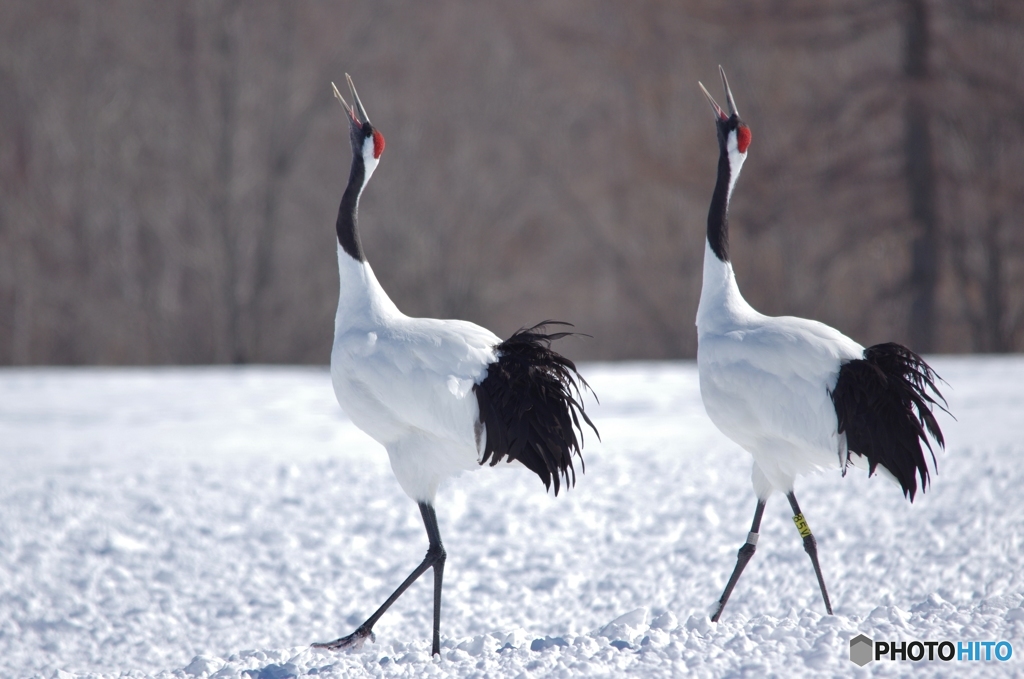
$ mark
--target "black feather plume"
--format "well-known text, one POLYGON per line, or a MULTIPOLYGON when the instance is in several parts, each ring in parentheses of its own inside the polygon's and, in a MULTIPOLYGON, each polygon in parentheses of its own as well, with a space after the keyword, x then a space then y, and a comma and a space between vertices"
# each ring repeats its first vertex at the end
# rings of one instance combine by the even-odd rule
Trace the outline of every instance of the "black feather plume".
POLYGON ((869 460, 869 474, 873 474, 879 464, 891 472, 901 485, 906 496, 913 500, 917 491, 917 477, 920 477, 922 493, 926 488, 931 474, 920 442, 927 446, 935 466, 935 456, 927 435, 944 448, 944 438, 932 411, 934 405, 946 411, 946 402, 936 386, 937 376, 928 364, 916 353, 897 343, 885 343, 866 348, 863 359, 852 360, 841 366, 835 389, 830 393, 838 419, 838 432, 846 434, 848 451, 862 455, 869 460))
POLYGON ((551 342, 576 333, 564 332, 546 334, 541 331, 548 325, 570 325, 552 321, 546 321, 530 328, 521 329, 496 347, 498 359, 488 367, 487 377, 474 387, 478 401, 481 421, 486 426, 486 440, 480 464, 490 461, 492 467, 505 458, 519 461, 539 476, 548 489, 553 481, 556 496, 560 487, 560 476, 568 485, 575 485, 575 473, 572 457, 575 453, 583 464, 581 452, 583 434, 580 418, 597 433, 582 404, 581 389, 589 386, 571 361, 550 348, 551 342))

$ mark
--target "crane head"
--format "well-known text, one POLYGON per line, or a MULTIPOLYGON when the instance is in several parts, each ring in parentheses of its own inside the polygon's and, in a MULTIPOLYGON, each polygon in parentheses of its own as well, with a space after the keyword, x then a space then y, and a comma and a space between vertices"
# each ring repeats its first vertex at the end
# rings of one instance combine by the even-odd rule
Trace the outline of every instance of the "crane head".
POLYGON ((746 154, 752 136, 749 128, 741 121, 723 68, 719 66, 720 73, 726 94, 726 101, 728 109, 728 113, 721 108, 707 90, 702 83, 698 83, 715 113, 720 142, 727 150, 733 142, 737 151, 741 154, 746 154))
POLYGON ((369 164, 375 164, 380 157, 385 147, 384 136, 371 123, 358 95, 351 77, 346 72, 346 78, 353 104, 351 105, 345 100, 334 83, 332 81, 332 87, 335 95, 348 115, 350 127, 350 137, 354 152, 363 155, 365 161, 369 164))

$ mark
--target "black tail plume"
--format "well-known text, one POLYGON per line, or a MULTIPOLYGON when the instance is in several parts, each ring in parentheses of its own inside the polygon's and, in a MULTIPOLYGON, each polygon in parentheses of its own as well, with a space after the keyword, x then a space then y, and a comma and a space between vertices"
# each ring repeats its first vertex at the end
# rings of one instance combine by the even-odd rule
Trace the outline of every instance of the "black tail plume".
POLYGON ((572 456, 577 455, 584 470, 581 452, 583 433, 580 418, 600 436, 582 406, 581 388, 590 389, 586 381, 577 371, 574 363, 550 348, 551 342, 576 333, 568 332, 542 333, 546 325, 571 325, 554 321, 545 322, 520 330, 496 347, 498 359, 489 366, 486 378, 475 386, 481 421, 486 427, 486 441, 480 464, 489 461, 492 467, 506 457, 520 462, 537 474, 549 489, 553 479, 555 495, 559 492, 561 476, 567 485, 574 485, 575 477, 572 456))
POLYGON ((934 405, 946 411, 946 403, 935 383, 940 379, 921 357, 904 346, 894 343, 885 343, 866 348, 863 359, 853 360, 841 366, 835 389, 830 393, 838 418, 838 432, 846 434, 848 450, 866 457, 869 462, 869 474, 873 474, 879 464, 891 472, 901 485, 906 496, 913 500, 917 491, 917 476, 920 477, 922 493, 929 483, 929 468, 920 443, 927 445, 934 467, 936 462, 928 434, 943 448, 945 439, 931 410, 934 405))

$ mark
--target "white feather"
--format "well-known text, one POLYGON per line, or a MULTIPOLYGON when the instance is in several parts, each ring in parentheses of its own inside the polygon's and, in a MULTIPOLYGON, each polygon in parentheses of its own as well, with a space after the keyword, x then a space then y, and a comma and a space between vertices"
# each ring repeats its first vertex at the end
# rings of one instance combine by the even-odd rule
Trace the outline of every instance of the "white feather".
POLYGON ((736 129, 731 130, 727 139, 727 150, 730 160, 730 166, 733 170, 731 174, 728 190, 728 195, 730 198, 736 182, 743 164, 747 156, 746 152, 740 152, 738 145, 738 133, 736 129))
POLYGON ((488 330, 467 321, 412 318, 401 313, 380 286, 369 264, 355 260, 339 248, 340 294, 331 362, 332 379, 337 399, 354 424, 386 447, 393 469, 404 491, 417 502, 433 502, 439 483, 458 472, 477 468, 480 455, 477 440, 478 405, 472 388, 486 376, 488 365, 496 360, 495 347, 501 340, 488 330))
POLYGON ((835 386, 841 361, 863 357, 863 347, 831 327, 815 321, 792 317, 771 317, 758 313, 744 300, 736 284, 731 264, 718 259, 707 245, 705 255, 704 278, 697 318, 698 336, 698 364, 702 397, 709 416, 720 430, 751 454, 758 469, 754 473, 755 490, 763 500, 772 489, 791 492, 796 475, 840 465, 838 423, 829 392, 835 386))

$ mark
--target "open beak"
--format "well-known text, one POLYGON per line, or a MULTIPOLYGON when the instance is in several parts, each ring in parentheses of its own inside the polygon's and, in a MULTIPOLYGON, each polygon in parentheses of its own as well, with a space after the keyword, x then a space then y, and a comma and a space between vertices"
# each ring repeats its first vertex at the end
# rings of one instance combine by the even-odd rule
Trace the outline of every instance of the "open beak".
POLYGON ((728 120, 733 114, 738 115, 733 96, 724 71, 720 64, 719 68, 726 94, 726 98, 728 110, 728 114, 720 107, 707 90, 702 83, 698 83, 711 105, 717 116, 722 120, 728 120))
POLYGON ((343 97, 334 83, 332 81, 332 87, 335 95, 338 99, 345 110, 356 125, 360 125, 370 122, 368 117, 356 91, 354 84, 350 76, 346 72, 346 79, 354 105, 350 106, 343 97))

